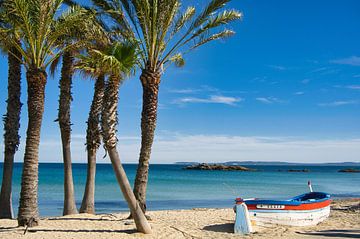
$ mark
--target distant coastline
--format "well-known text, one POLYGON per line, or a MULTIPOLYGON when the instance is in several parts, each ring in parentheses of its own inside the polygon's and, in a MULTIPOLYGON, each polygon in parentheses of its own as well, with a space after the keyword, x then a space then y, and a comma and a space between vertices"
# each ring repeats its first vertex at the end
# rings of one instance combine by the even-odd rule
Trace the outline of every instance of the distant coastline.
MULTIPOLYGON (((360 162, 345 162, 323 163, 300 163, 296 162, 294 163, 290 162, 272 161, 229 161, 225 162, 209 162, 206 164, 216 164, 241 166, 242 165, 247 166, 251 165, 252 166, 336 166, 343 167, 341 166, 348 167, 360 167, 360 162)), ((167 163, 151 163, 151 165, 181 165, 183 166, 200 164, 205 162, 181 161, 170 163, 172 162, 167 163)), ((63 161, 55 162, 49 162, 43 161, 38 164, 63 164, 63 161)), ((105 164, 110 164, 110 162, 105 160, 103 161, 98 160, 100 161, 96 163, 100 165, 105 164)), ((137 165, 137 162, 123 162, 123 164, 130 165, 137 165)), ((87 164, 85 161, 83 162, 73 162, 73 164, 87 164)), ((23 164, 23 162, 14 161, 15 164, 23 164)), ((4 164, 1 160, 0 165, 4 164)))
MULTIPOLYGON (((325 163, 293 163, 289 162, 273 161, 227 161, 229 162, 224 162, 218 163, 220 162, 212 162, 207 164, 212 164, 233 165, 255 165, 264 166, 268 165, 275 166, 351 166, 360 167, 360 162, 345 162, 325 163)), ((173 164, 182 165, 191 165, 200 164, 204 162, 189 162, 183 161, 185 162, 176 162, 173 164)))

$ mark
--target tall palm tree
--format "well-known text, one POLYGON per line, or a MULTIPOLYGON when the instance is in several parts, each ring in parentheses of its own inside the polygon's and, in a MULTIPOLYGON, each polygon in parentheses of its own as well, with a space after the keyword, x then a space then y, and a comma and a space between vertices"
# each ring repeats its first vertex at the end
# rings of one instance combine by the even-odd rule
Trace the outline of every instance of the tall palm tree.
MULTIPOLYGON (((96 79, 93 98, 87 122, 86 145, 88 165, 87 166, 87 178, 83 197, 80 209, 80 213, 86 213, 95 214, 95 206, 94 202, 95 190, 96 162, 96 157, 97 151, 101 144, 101 139, 100 118, 104 93, 105 81, 104 75, 100 73, 99 75, 96 75, 96 79)), ((101 17, 91 20, 90 24, 87 25, 87 29, 80 30, 83 34, 77 38, 82 38, 86 37, 86 41, 84 46, 82 46, 81 50, 96 48, 103 48, 105 44, 109 44, 109 32, 106 32, 106 25, 102 22, 101 17)), ((64 3, 70 6, 80 5, 73 0, 64 0, 64 3)), ((95 10, 86 6, 81 6, 86 9, 98 15, 95 10)), ((88 72, 86 73, 94 76, 94 72, 88 72)))
POLYGON ((117 42, 102 50, 90 50, 88 56, 82 56, 78 67, 88 72, 92 72, 98 75, 108 75, 109 77, 105 85, 101 116, 101 129, 103 141, 106 150, 109 155, 115 174, 121 190, 133 216, 138 231, 145 233, 151 233, 151 228, 146 219, 133 193, 129 182, 120 160, 118 152, 116 148, 118 139, 116 135, 117 131, 118 118, 117 111, 118 107, 119 87, 125 77, 132 72, 137 61, 136 49, 133 44, 117 42))
MULTIPOLYGON (((94 62, 90 56, 78 55, 78 58, 82 59, 75 64, 75 68, 82 71, 86 75, 92 78, 96 78, 95 82, 94 91, 93 97, 89 113, 87 123, 86 139, 87 161, 88 159, 87 168, 87 176, 85 188, 81 206, 80 209, 80 213, 84 213, 95 214, 95 203, 94 199, 95 193, 96 160, 96 155, 99 148, 101 144, 101 134, 100 117, 101 115, 103 102, 105 85, 105 74, 102 69, 96 66, 98 63, 94 62)), ((93 45, 94 47, 99 48, 105 47, 98 43, 93 45)), ((90 51, 94 49, 91 47, 86 50, 90 51)), ((71 2, 72 5, 76 3, 71 2)))
POLYGON ((60 91, 58 117, 56 121, 58 121, 60 129, 62 145, 64 168, 64 198, 63 215, 77 214, 78 213, 75 202, 74 188, 72 172, 71 147, 70 148, 71 136, 71 116, 70 118, 72 96, 71 91, 72 85, 73 69, 74 59, 72 51, 67 51, 63 53, 62 61, 62 65, 61 76, 59 84, 60 91))
MULTIPOLYGON (((28 114, 28 125, 21 185, 20 201, 19 205, 18 220, 19 226, 35 226, 39 223, 38 200, 38 154, 40 138, 40 133, 44 109, 45 89, 47 78, 46 70, 48 65, 58 58, 62 53, 71 48, 71 46, 64 45, 61 40, 72 34, 71 30, 73 25, 81 25, 83 20, 87 13, 82 9, 78 7, 72 7, 59 16, 57 14, 62 5, 63 0, 4 0, 3 6, 4 10, 1 14, 5 15, 11 25, 16 27, 20 33, 21 38, 21 42, 12 41, 12 46, 16 48, 21 54, 23 58, 22 61, 26 69, 28 114)), ((9 29, 1 28, 0 30, 1 34, 7 34, 9 29)))
MULTIPOLYGON (((103 74, 96 75, 96 78, 93 98, 87 122, 86 146, 87 154, 87 176, 85 188, 80 209, 80 213, 86 213, 95 214, 95 206, 94 202, 95 190, 96 162, 96 157, 97 151, 101 144, 101 136, 100 121, 101 109, 103 100, 105 80, 103 74)), ((87 44, 83 49, 98 48, 104 48, 103 44, 108 44, 109 39, 106 25, 102 22, 101 17, 97 17, 96 21, 92 21, 90 28, 85 34, 87 39, 91 44, 87 44)), ((80 5, 78 2, 71 0, 64 0, 64 3, 70 6, 80 5)), ((84 5, 81 5, 84 8, 95 13, 95 9, 89 7, 84 5)), ((86 74, 94 76, 94 71, 88 72, 87 70, 86 74)))
POLYGON ((189 7, 183 10, 180 0, 93 0, 94 4, 103 9, 114 21, 119 27, 127 29, 130 28, 138 40, 142 50, 141 58, 142 60, 140 80, 143 88, 143 96, 141 124, 141 146, 139 159, 134 188, 134 193, 142 208, 145 212, 146 206, 146 192, 148 177, 149 163, 156 125, 157 117, 159 87, 163 71, 167 68, 169 64, 173 63, 177 66, 183 66, 184 62, 183 55, 196 48, 214 40, 217 40, 232 36, 235 32, 221 27, 233 21, 241 18, 242 14, 236 10, 223 10, 224 6, 231 0, 211 0, 202 11, 197 14, 195 7, 189 7))
MULTIPOLYGON (((10 39, 15 37, 16 41, 19 41, 14 30, 14 32, 10 32, 6 38, 1 38, 0 41, 1 48, 8 54, 8 88, 7 111, 6 115, 4 117, 4 140, 5 148, 4 155, 3 176, 0 195, 0 218, 13 218, 12 199, 12 180, 14 156, 20 143, 19 129, 20 127, 20 116, 22 104, 20 100, 21 90, 21 59, 22 57, 19 51, 15 48, 11 46, 10 39)), ((0 25, 6 27, 7 24, 5 19, 0 19, 0 25)), ((2 4, 1 0, 0 4, 2 4)))
POLYGON ((97 151, 101 144, 101 140, 100 117, 102 108, 104 93, 105 83, 105 79, 103 74, 99 74, 96 78, 93 97, 91 106, 87 122, 86 144, 88 165, 87 163, 87 177, 85 189, 81 206, 80 211, 82 213, 86 213, 95 214, 95 206, 94 202, 95 190, 96 161, 96 157, 97 151))
MULTIPOLYGON (((60 128, 63 152, 64 172, 64 200, 63 215, 69 215, 78 213, 75 202, 74 188, 72 172, 71 153, 71 149, 70 145, 71 139, 71 107, 72 95, 71 91, 72 87, 72 81, 74 70, 74 56, 77 52, 85 49, 97 41, 106 41, 107 37, 103 29, 94 16, 95 12, 90 9, 83 9, 88 11, 89 17, 85 18, 80 26, 72 26, 72 31, 74 34, 65 39, 66 44, 69 45, 80 42, 83 44, 76 44, 76 49, 75 47, 63 53, 62 58, 62 65, 61 76, 59 84, 60 91, 58 116, 57 120, 60 128)), ((55 69, 58 61, 54 61, 51 67, 53 73, 55 69)), ((80 7, 72 3, 72 7, 80 7)))

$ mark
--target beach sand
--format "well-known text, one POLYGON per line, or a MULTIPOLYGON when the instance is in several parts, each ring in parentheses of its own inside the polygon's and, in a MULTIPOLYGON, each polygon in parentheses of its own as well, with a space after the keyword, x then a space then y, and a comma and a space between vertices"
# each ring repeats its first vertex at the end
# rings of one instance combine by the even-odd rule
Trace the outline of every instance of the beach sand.
MULTIPOLYGON (((174 238, 238 238, 242 236, 233 234, 233 227, 235 214, 232 209, 195 209, 191 210, 157 211, 152 211, 148 213, 152 219, 150 222, 154 232, 150 235, 146 235, 136 232, 134 223, 130 220, 126 220, 127 213, 118 214, 96 215, 83 214, 60 217, 51 217, 42 219, 39 226, 28 229, 24 236, 25 227, 17 227, 17 220, 0 220, 0 238, 4 239, 27 238, 32 239, 49 238, 53 239, 58 238, 74 239, 81 238, 150 238, 158 239, 163 238, 169 239, 174 238)), ((278 238, 360 238, 360 199, 347 199, 345 200, 337 200, 332 203, 332 207, 331 216, 325 221, 316 226, 306 227, 292 227, 278 226, 271 228, 258 228, 257 232, 244 238, 269 238, 273 239, 278 238)))

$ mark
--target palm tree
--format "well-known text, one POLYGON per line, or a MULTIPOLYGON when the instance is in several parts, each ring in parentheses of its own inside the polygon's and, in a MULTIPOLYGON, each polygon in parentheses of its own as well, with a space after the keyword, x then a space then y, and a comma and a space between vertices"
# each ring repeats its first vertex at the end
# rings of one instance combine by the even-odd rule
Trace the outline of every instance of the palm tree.
POLYGON ((118 139, 116 135, 117 131, 118 118, 117 114, 119 91, 118 93, 119 87, 126 75, 130 74, 134 69, 137 59, 136 49, 133 44, 117 42, 102 50, 90 50, 88 56, 82 56, 78 67, 88 72, 91 72, 96 75, 108 75, 109 77, 105 85, 101 116, 101 129, 103 142, 111 161, 118 183, 133 216, 138 231, 145 233, 151 233, 151 228, 146 219, 131 189, 131 187, 125 172, 122 166, 119 155, 116 148, 118 139))
POLYGON ((100 118, 103 101, 104 93, 105 82, 104 75, 101 74, 97 76, 95 83, 94 93, 92 102, 87 122, 86 146, 88 163, 87 166, 87 177, 85 189, 81 206, 80 211, 82 213, 86 213, 95 214, 95 207, 94 203, 95 187, 96 163, 96 157, 97 151, 101 144, 101 139, 100 118))
MULTIPOLYGON (((83 197, 80 209, 80 213, 87 213, 94 214, 95 212, 94 198, 95 194, 96 159, 96 153, 101 144, 101 140, 100 117, 105 83, 104 75, 100 74, 96 76, 96 79, 94 93, 92 102, 87 122, 86 146, 88 163, 87 166, 87 178, 83 197)), ((90 43, 82 47, 85 49, 96 48, 102 48, 104 44, 109 44, 108 32, 106 32, 106 26, 99 17, 89 24, 85 34, 87 41, 86 43, 90 43)), ((70 6, 80 5, 76 1, 70 0, 64 0, 64 3, 70 6)), ((95 9, 90 8, 81 4, 84 9, 96 13, 95 9)), ((87 74, 94 75, 94 72, 86 72, 87 74)))
MULTIPOLYGON (((58 119, 61 135, 63 152, 64 170, 64 200, 63 215, 69 215, 78 213, 75 202, 74 188, 72 172, 71 153, 71 149, 70 145, 71 139, 71 118, 70 116, 71 110, 72 92, 71 94, 74 65, 74 56, 77 52, 85 49, 89 44, 93 44, 94 40, 102 41, 105 37, 105 34, 101 26, 97 23, 95 18, 91 18, 94 12, 88 9, 89 17, 83 20, 81 28, 76 28, 79 26, 72 26, 74 34, 69 37, 71 38, 66 40, 66 45, 71 45, 72 42, 79 43, 80 38, 83 44, 77 44, 77 47, 63 53, 62 58, 62 65, 61 76, 59 84, 60 91, 59 104, 58 119)), ((53 72, 57 64, 57 61, 51 66, 53 72)))
POLYGON ((97 0, 93 0, 94 4, 103 9, 114 21, 119 27, 127 29, 130 28, 138 40, 142 50, 141 56, 142 62, 141 66, 142 72, 140 78, 143 90, 143 96, 141 124, 141 146, 139 159, 134 188, 134 193, 141 206, 144 211, 146 210, 146 192, 148 177, 149 163, 156 125, 157 117, 159 87, 163 71, 167 68, 170 63, 175 63, 176 66, 183 66, 184 62, 183 55, 196 48, 214 40, 217 40, 232 36, 235 32, 221 27, 233 21, 241 18, 242 14, 235 10, 222 10, 230 0, 211 0, 205 8, 197 15, 195 7, 188 7, 183 12, 180 0, 97 0))
MULTIPOLYGON (((28 125, 21 185, 18 219, 19 226, 36 226, 39 222, 38 201, 37 197, 38 191, 38 154, 40 138, 40 133, 44 109, 45 89, 47 78, 46 70, 48 65, 58 58, 65 51, 71 47, 63 44, 61 40, 71 35, 72 26, 78 26, 82 24, 86 11, 78 7, 74 7, 70 8, 59 17, 57 13, 62 5, 63 0, 4 0, 3 6, 4 10, 3 14, 11 25, 16 27, 20 33, 21 38, 21 42, 12 41, 11 45, 17 49, 23 57, 22 61, 26 69, 27 90, 28 118, 28 125)), ((0 32, 7 35, 8 29, 2 28, 0 32)))
MULTIPOLYGON (((79 26, 72 26, 72 30, 73 34, 64 39, 65 44, 70 45, 73 43, 78 43, 81 41, 82 44, 76 44, 76 46, 62 54, 62 65, 61 76, 59 84, 60 91, 58 117, 56 121, 59 123, 62 143, 64 168, 64 200, 63 215, 78 214, 75 201, 73 178, 72 174, 71 151, 70 142, 71 144, 71 107, 72 95, 71 91, 72 87, 72 82, 74 67, 74 56, 77 52, 85 49, 88 45, 92 45, 96 41, 103 41, 108 39, 102 27, 94 17, 95 12, 88 8, 82 7, 89 12, 89 17, 84 18, 82 24, 79 26)), ((53 75, 59 61, 57 58, 51 65, 51 72, 53 75)), ((64 1, 64 3, 74 7, 80 7, 76 3, 64 1)), ((92 192, 88 190, 85 190, 85 192, 92 192)))
MULTIPOLYGON (((1 45, 4 51, 7 52, 8 58, 8 88, 7 111, 6 115, 4 117, 4 140, 5 148, 4 155, 3 176, 0 195, 0 218, 13 218, 12 199, 12 180, 14 156, 18 148, 20 141, 19 131, 20 125, 20 116, 22 104, 20 100, 21 90, 21 61, 22 56, 18 50, 10 45, 8 50, 9 39, 13 38, 18 39, 14 31, 5 38, 0 38, 1 45)), ((0 26, 6 27, 7 23, 0 18, 0 26)))
POLYGON ((73 65, 74 59, 72 51, 64 52, 62 59, 62 65, 61 76, 59 84, 60 92, 59 102, 58 119, 55 121, 58 121, 60 129, 62 144, 63 157, 64 167, 64 200, 63 215, 77 214, 78 212, 76 207, 75 200, 73 180, 72 172, 71 155, 71 149, 70 145, 71 139, 71 120, 70 116, 71 110, 70 110, 72 98, 71 90, 72 86, 73 69, 73 65))

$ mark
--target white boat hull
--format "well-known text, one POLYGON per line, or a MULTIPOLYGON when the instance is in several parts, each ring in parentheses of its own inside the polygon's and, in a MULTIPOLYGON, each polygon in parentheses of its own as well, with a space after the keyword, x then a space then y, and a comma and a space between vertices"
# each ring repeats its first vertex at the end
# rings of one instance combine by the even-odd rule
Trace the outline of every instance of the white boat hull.
POLYGON ((275 225, 300 226, 307 226, 316 225, 324 220, 329 217, 330 213, 330 206, 328 206, 323 208, 314 210, 250 210, 249 212, 250 216, 250 220, 254 222, 258 226, 270 224, 275 225))

